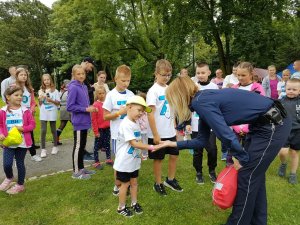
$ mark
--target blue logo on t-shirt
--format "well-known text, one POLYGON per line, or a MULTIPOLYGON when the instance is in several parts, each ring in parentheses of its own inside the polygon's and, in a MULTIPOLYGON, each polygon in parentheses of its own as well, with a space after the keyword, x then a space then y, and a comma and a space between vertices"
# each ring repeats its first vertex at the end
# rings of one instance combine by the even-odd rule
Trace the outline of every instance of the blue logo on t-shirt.
POLYGON ((164 95, 158 97, 159 101, 164 101, 164 103, 160 113, 160 115, 165 115, 167 111, 168 108, 167 107, 168 101, 166 100, 164 95))

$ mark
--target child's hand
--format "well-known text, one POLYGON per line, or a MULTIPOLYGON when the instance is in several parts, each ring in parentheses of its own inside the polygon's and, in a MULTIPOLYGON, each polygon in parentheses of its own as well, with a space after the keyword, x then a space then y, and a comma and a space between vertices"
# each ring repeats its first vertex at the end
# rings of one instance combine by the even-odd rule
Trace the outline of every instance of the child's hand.
POLYGON ((125 106, 121 106, 118 112, 119 112, 120 115, 126 114, 127 112, 127 110, 125 106))
POLYGON ((159 135, 153 135, 153 140, 154 144, 159 144, 161 141, 161 139, 159 135))
POLYGON ((90 107, 86 108, 86 111, 91 113, 94 112, 98 112, 98 109, 97 108, 93 106, 88 106, 90 107))
POLYGON ((5 138, 6 137, 2 134, 0 134, 0 141, 3 141, 5 138))
POLYGON ((24 130, 22 126, 16 126, 16 128, 17 128, 19 132, 23 132, 23 130, 24 130))

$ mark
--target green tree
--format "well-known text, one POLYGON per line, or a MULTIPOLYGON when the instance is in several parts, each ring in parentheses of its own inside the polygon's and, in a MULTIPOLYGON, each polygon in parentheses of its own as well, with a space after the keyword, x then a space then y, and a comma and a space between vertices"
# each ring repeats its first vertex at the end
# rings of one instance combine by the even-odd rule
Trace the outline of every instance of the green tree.
POLYGON ((0 4, 0 38, 1 42, 0 53, 0 67, 7 67, 11 65, 19 65, 21 64, 28 65, 33 75, 33 80, 38 80, 43 71, 44 66, 47 64, 47 59, 49 52, 49 46, 46 44, 48 36, 47 37, 49 23, 48 16, 51 12, 50 9, 45 6, 38 1, 22 0, 14 0, 16 1, 2 2, 0 4))

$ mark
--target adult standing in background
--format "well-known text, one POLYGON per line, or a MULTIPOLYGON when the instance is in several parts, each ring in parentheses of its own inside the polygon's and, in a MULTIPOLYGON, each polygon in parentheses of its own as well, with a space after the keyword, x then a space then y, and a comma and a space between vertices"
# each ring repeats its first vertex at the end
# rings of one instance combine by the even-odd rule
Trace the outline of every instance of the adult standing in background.
POLYGON ((16 72, 16 67, 14 66, 10 66, 9 69, 10 77, 9 77, 5 79, 1 82, 1 96, 3 101, 5 102, 5 98, 4 93, 8 87, 12 86, 11 85, 16 83, 16 76, 15 78, 16 72))
POLYGON ((265 77, 262 82, 262 85, 264 89, 266 96, 271 98, 274 99, 278 99, 279 95, 278 94, 277 88, 278 82, 282 81, 281 80, 281 76, 280 78, 276 73, 276 68, 274 65, 270 65, 269 67, 268 65, 268 76, 265 77))
POLYGON ((94 101, 94 94, 95 88, 91 85, 87 75, 88 75, 88 73, 92 72, 96 64, 93 58, 88 56, 86 57, 84 57, 81 63, 81 66, 84 70, 86 74, 86 78, 84 82, 88 89, 88 93, 89 97, 90 105, 92 105, 94 101))
POLYGON ((292 74, 291 78, 295 78, 300 79, 300 60, 296 60, 293 64, 293 67, 296 72, 292 74))
POLYGON ((234 85, 239 83, 237 76, 237 71, 238 63, 236 63, 235 65, 234 63, 232 70, 232 74, 226 76, 223 82, 223 84, 222 88, 230 88, 234 85))
POLYGON ((224 80, 223 76, 222 78, 223 74, 223 71, 221 69, 217 69, 215 73, 216 77, 211 80, 211 82, 216 84, 217 86, 218 84, 218 88, 221 89, 222 89, 223 84, 224 80))

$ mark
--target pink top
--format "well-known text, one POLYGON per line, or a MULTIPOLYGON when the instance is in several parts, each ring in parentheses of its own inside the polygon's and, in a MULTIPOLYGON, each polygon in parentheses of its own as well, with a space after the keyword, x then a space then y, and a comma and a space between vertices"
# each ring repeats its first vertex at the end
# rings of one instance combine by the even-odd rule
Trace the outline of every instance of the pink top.
MULTIPOLYGON (((22 107, 23 115, 23 133, 25 141, 26 146, 30 147, 32 144, 31 131, 34 130, 35 126, 36 126, 35 121, 32 114, 30 110, 25 107, 22 107)), ((7 106, 4 106, 0 111, 0 134, 4 135, 6 137, 8 134, 8 132, 6 124, 6 116, 7 106)))
MULTIPOLYGON (((236 125, 232 126, 233 130, 234 130, 234 132, 238 134, 243 133, 245 134, 249 132, 249 125, 247 124, 244 124, 240 125, 236 125)), ((265 93, 263 88, 262 85, 256 82, 254 82, 251 87, 250 91, 256 92, 260 94, 261 95, 265 96, 265 93)), ((237 85, 233 85, 232 88, 239 88, 240 86, 240 84, 235 84, 237 85)))
POLYGON ((216 77, 212 79, 211 82, 216 83, 214 84, 218 85, 219 89, 221 89, 222 88, 224 79, 222 78, 218 78, 216 77))
POLYGON ((271 80, 270 78, 270 82, 271 98, 274 99, 278 99, 279 95, 278 94, 277 87, 278 81, 277 79, 271 80))
POLYGON ((103 110, 102 105, 103 107, 103 102, 102 102, 98 100, 94 102, 93 106, 97 108, 98 110, 98 112, 91 113, 92 117, 92 125, 93 131, 96 137, 99 133, 99 128, 109 128, 110 126, 110 121, 108 121, 104 120, 103 110))

